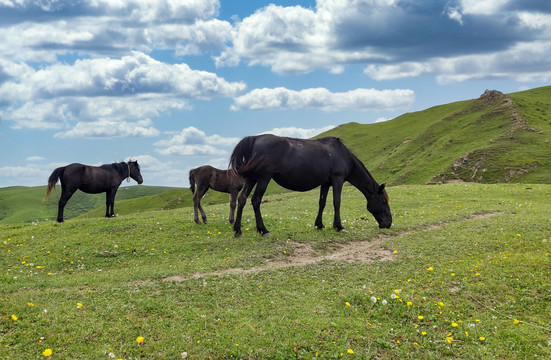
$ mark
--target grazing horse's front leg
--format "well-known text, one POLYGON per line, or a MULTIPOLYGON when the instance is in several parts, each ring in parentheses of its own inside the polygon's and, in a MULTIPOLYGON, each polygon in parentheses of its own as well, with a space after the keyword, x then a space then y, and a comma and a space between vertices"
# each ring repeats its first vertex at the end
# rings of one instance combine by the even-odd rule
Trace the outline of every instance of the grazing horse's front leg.
POLYGON ((235 237, 238 237, 242 235, 241 225, 242 219, 242 215, 243 209, 246 203, 246 201, 255 184, 256 183, 247 181, 246 182, 238 198, 237 212, 233 228, 235 232, 235 237))
POLYGON ((315 221, 315 228, 318 229, 325 229, 325 226, 324 226, 322 221, 323 211, 325 207, 329 188, 329 185, 322 185, 320 189, 319 207, 318 214, 315 221))
POLYGON ((344 229, 341 223, 340 213, 341 197, 342 189, 343 185, 343 181, 334 181, 333 184, 333 195, 334 213, 335 211, 334 217, 333 228, 339 232, 343 231, 344 229))

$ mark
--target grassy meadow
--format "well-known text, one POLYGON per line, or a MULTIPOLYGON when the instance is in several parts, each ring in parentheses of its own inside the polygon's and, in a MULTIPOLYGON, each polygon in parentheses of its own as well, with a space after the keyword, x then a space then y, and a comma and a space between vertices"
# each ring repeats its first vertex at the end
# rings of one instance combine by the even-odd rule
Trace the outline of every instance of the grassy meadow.
POLYGON ((244 211, 244 235, 237 239, 226 220, 228 204, 204 205, 210 222, 200 226, 192 222, 192 207, 124 215, 114 218, 78 218, 59 224, 52 221, 0 225, 0 359, 200 359, 204 358, 249 359, 409 359, 548 359, 551 355, 551 185, 457 183, 431 186, 407 185, 388 187, 395 226, 381 231, 365 208, 365 200, 354 187, 345 187, 341 212, 347 232, 339 234, 332 229, 332 206, 326 208, 324 219, 327 230, 314 230, 318 192, 273 194, 266 197, 262 209, 266 225, 274 236, 262 239, 254 230, 254 217, 249 203, 244 211))

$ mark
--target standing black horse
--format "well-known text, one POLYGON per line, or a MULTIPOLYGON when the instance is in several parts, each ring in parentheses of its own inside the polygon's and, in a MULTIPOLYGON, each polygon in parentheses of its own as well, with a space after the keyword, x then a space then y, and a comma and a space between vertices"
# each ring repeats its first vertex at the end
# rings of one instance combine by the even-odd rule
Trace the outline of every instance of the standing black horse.
POLYGON ((326 202, 329 186, 333 187, 334 216, 333 227, 338 231, 343 230, 340 217, 341 193, 344 181, 348 181, 362 192, 367 200, 367 210, 372 213, 381 228, 390 228, 392 220, 388 197, 384 184, 379 186, 360 160, 338 138, 330 137, 313 140, 296 139, 271 135, 244 137, 236 146, 230 158, 230 168, 235 170, 247 180, 239 197, 236 219, 234 226, 235 236, 241 236, 241 222, 243 208, 252 189, 256 185, 252 200, 258 232, 265 236, 269 236, 269 232, 264 225, 260 210, 261 199, 272 177, 279 185, 294 191, 306 191, 321 186, 318 215, 315 221, 316 228, 323 230, 322 215, 326 202))
POLYGON ((245 182, 235 171, 224 170, 220 170, 208 165, 205 165, 200 167, 190 170, 189 175, 190 189, 194 195, 193 199, 194 209, 194 220, 197 224, 201 224, 198 215, 198 210, 200 211, 203 222, 207 223, 207 218, 201 206, 201 199, 210 187, 217 191, 230 193, 230 210, 228 220, 232 225, 234 222, 234 214, 236 205, 237 197, 245 182), (197 190, 195 193, 195 186, 197 182, 197 190))
POLYGON ((57 222, 63 222, 63 211, 66 204, 76 190, 80 190, 84 192, 93 194, 106 192, 106 217, 110 217, 114 216, 114 201, 116 193, 120 185, 125 178, 129 180, 131 178, 141 184, 143 181, 137 161, 124 162, 102 165, 98 167, 75 163, 55 169, 49 178, 45 199, 49 197, 51 191, 59 179, 62 187, 62 191, 58 207, 57 222))

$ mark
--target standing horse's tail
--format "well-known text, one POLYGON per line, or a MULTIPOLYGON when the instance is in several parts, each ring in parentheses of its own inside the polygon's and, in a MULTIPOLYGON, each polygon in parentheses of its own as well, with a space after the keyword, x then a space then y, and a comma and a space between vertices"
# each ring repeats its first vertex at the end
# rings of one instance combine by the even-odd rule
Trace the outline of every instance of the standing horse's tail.
POLYGON ((59 167, 54 170, 50 176, 48 182, 48 184, 45 196, 44 195, 44 200, 46 200, 49 198, 51 191, 55 186, 57 182, 63 174, 65 167, 59 167))
POLYGON ((195 193, 195 183, 194 170, 196 169, 192 169, 191 171, 190 169, 189 175, 190 189, 192 193, 195 193))

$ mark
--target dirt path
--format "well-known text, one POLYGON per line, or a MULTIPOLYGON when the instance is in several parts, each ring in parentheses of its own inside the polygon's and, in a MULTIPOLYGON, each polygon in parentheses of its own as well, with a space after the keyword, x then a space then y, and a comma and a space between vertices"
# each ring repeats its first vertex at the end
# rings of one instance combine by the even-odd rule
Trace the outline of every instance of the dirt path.
MULTIPOLYGON (((268 260, 264 266, 245 269, 241 268, 234 268, 204 273, 196 273, 190 276, 175 275, 164 278, 163 281, 171 281, 180 282, 192 278, 200 278, 215 275, 219 276, 241 274, 245 275, 262 271, 283 268, 309 265, 318 263, 327 260, 333 260, 351 263, 364 263, 390 261, 394 260, 397 255, 392 251, 381 247, 383 243, 392 238, 399 238, 416 233, 438 229, 450 223, 451 222, 441 222, 419 230, 412 230, 396 235, 380 235, 373 238, 369 241, 353 241, 341 246, 329 254, 321 255, 317 255, 315 250, 308 244, 293 242, 288 242, 289 245, 293 247, 293 254, 284 259, 268 260)), ((501 212, 492 212, 483 214, 474 214, 467 218, 459 221, 468 221, 478 219, 486 219, 501 214, 501 212)))

